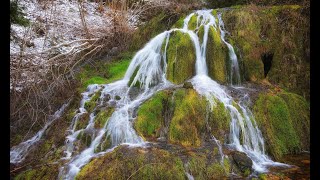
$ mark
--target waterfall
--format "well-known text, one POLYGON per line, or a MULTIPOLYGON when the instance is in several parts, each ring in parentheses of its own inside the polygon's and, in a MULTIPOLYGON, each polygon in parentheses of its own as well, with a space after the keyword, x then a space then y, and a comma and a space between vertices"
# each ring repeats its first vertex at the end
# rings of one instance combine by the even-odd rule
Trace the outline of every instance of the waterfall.
MULTIPOLYGON (((220 31, 221 39, 228 47, 231 66, 230 73, 231 71, 230 80, 231 85, 240 83, 239 67, 236 55, 232 46, 225 39, 225 31, 223 22, 220 13, 217 20, 212 14, 212 10, 201 10, 190 14, 185 18, 183 28, 179 29, 177 28, 166 31, 156 36, 139 51, 137 52, 129 66, 123 79, 110 84, 103 85, 101 92, 100 103, 102 106, 104 97, 108 95, 116 104, 116 109, 102 129, 97 130, 89 147, 73 157, 66 165, 60 169, 59 177, 65 179, 73 179, 84 165, 88 163, 92 158, 111 151, 115 147, 121 144, 127 144, 133 146, 143 146, 146 144, 141 137, 138 136, 133 128, 132 121, 134 120, 133 111, 156 92, 174 86, 166 78, 166 67, 167 69, 166 54, 167 48, 171 32, 178 31, 188 34, 195 48, 196 60, 196 75, 190 81, 197 92, 201 95, 205 96, 209 103, 210 111, 215 106, 217 100, 222 102, 230 114, 232 118, 230 126, 230 146, 241 152, 245 152, 253 161, 253 168, 258 171, 266 171, 266 165, 280 165, 280 163, 276 163, 269 159, 265 154, 263 138, 259 130, 249 109, 244 104, 239 103, 240 110, 233 106, 234 101, 231 96, 227 94, 223 86, 219 84, 208 76, 208 70, 206 62, 206 47, 208 39, 209 28, 212 27, 220 31), (192 30, 188 29, 188 24, 192 16, 197 15, 197 24, 196 31, 200 26, 204 27, 203 43, 200 43, 197 33, 192 30), (100 144, 104 136, 110 137, 112 144, 112 148, 104 152, 95 153, 94 149, 100 144), (141 89, 135 98, 131 99, 129 93, 137 82, 141 89), (240 131, 242 134, 243 144, 240 143, 240 131), (116 100, 116 96, 120 97, 120 100, 116 100), (165 49, 161 48, 165 43, 165 49), (132 83, 128 85, 131 79, 132 83)), ((93 93, 93 86, 88 86, 88 91, 83 94, 83 98, 79 109, 79 113, 75 115, 73 122, 86 111, 84 108, 84 102, 89 101, 88 95, 93 93)), ((72 145, 81 130, 75 132, 71 130, 74 134, 67 137, 71 150, 73 149, 72 145)), ((222 164, 224 156, 220 142, 212 135, 212 138, 218 146, 222 164)), ((95 117, 90 115, 90 122, 94 122, 95 117)), ((67 157, 71 157, 72 151, 68 151, 67 157)))
MULTIPOLYGON (((60 169, 59 178, 66 179, 74 179, 78 172, 80 171, 81 167, 88 163, 90 159, 97 156, 110 151, 110 149, 105 152, 99 153, 95 153, 95 148, 100 144, 103 137, 107 136, 111 137, 112 147, 113 148, 120 144, 127 144, 133 146, 144 146, 145 144, 142 138, 138 136, 133 128, 132 122, 134 118, 133 115, 133 111, 143 102, 152 96, 155 92, 173 86, 165 77, 166 67, 165 55, 161 49, 164 42, 167 46, 171 31, 165 31, 154 38, 142 49, 138 52, 136 54, 132 60, 123 79, 110 84, 103 85, 104 87, 101 92, 100 100, 102 105, 104 97, 108 95, 116 104, 116 108, 106 124, 94 134, 92 135, 93 139, 89 147, 76 156, 74 156, 66 166, 60 169), (134 99, 130 99, 129 93, 136 82, 139 82, 141 91, 139 93, 134 99), (134 74, 136 70, 136 74, 130 86, 128 86, 131 76, 135 75, 134 74), (120 99, 116 100, 117 95, 120 99), (161 64, 165 64, 162 67, 161 64)), ((84 102, 90 100, 87 96, 87 94, 83 94, 83 99, 81 102, 80 109, 84 109, 84 102)), ((68 140, 72 139, 76 139, 79 132, 75 131, 68 140)), ((94 116, 88 121, 94 123, 94 116)), ((87 93, 92 93, 90 86, 87 93)), ((70 158, 71 151, 67 154, 70 158)), ((79 110, 81 114, 84 111, 79 110)), ((77 119, 77 114, 74 119, 77 119)), ((87 128, 92 127, 88 125, 87 128)))
MULTIPOLYGON (((208 111, 212 111, 219 101, 223 103, 231 118, 229 139, 231 148, 246 153, 253 162, 253 168, 260 172, 267 171, 267 166, 272 165, 285 165, 280 163, 274 162, 265 154, 264 140, 260 131, 251 112, 247 106, 249 99, 246 95, 238 102, 239 109, 234 106, 235 101, 226 91, 224 86, 219 84, 208 76, 208 69, 206 59, 207 44, 209 31, 211 27, 220 32, 220 37, 222 41, 228 48, 231 67, 229 77, 229 84, 238 86, 241 82, 238 61, 234 49, 231 44, 225 40, 226 31, 220 13, 216 19, 211 10, 199 10, 187 16, 184 20, 183 28, 177 28, 162 32, 151 40, 140 50, 134 56, 129 66, 123 79, 109 84, 99 85, 94 84, 88 86, 87 90, 82 94, 82 99, 79 107, 67 131, 65 155, 63 159, 69 160, 64 166, 60 168, 59 179, 74 179, 82 167, 88 163, 92 158, 99 156, 111 151, 120 144, 127 144, 133 146, 145 146, 146 142, 138 135, 133 128, 133 122, 135 118, 134 112, 142 103, 159 91, 173 87, 174 85, 166 79, 167 60, 166 59, 167 48, 171 32, 178 31, 188 34, 195 48, 196 60, 195 64, 196 72, 195 76, 189 79, 194 89, 208 101, 208 111), (89 122, 85 128, 77 130, 76 128, 78 121, 84 116, 89 113, 85 106, 97 92, 101 92, 98 102, 102 106, 106 104, 114 106, 114 111, 102 128, 95 128, 94 124, 96 116, 96 107, 89 115, 89 122), (79 153, 76 150, 79 133, 90 133, 91 141, 90 145, 79 153), (111 148, 101 152, 95 152, 95 150, 102 142, 104 137, 109 137, 111 141, 111 148), (197 19, 195 30, 188 29, 189 21, 195 15, 197 19), (204 27, 204 32, 201 44, 196 31, 202 26, 204 27), (137 93, 135 97, 130 97, 130 92, 136 89, 137 93), (104 100, 108 95, 109 101, 104 100)), ((39 131, 35 137, 24 143, 25 145, 19 145, 10 152, 11 158, 10 162, 18 162, 22 161, 25 155, 21 155, 20 150, 20 146, 27 147, 21 152, 25 152, 35 142, 39 140, 45 130, 52 122, 51 120, 43 130, 39 131)), ((218 145, 222 164, 224 156, 221 143, 213 135, 211 139, 218 145)), ((187 173, 188 179, 194 179, 191 175, 187 173)))
MULTIPOLYGON (((201 57, 196 59, 196 75, 190 81, 197 92, 205 97, 213 108, 216 104, 216 100, 222 102, 227 109, 231 117, 230 132, 229 138, 231 143, 230 145, 239 151, 246 153, 253 162, 253 169, 259 172, 263 172, 267 171, 267 166, 272 165, 285 165, 285 164, 274 162, 265 154, 265 149, 262 135, 256 124, 253 116, 249 109, 242 103, 238 104, 241 109, 242 115, 239 111, 233 104, 233 98, 227 94, 223 87, 209 77, 207 73, 206 60, 205 53, 201 53, 201 57), (240 143, 240 132, 242 135, 243 144, 240 143)), ((235 73, 236 83, 240 83, 239 68, 236 55, 235 54, 232 46, 224 40, 225 32, 221 30, 225 28, 220 14, 218 15, 219 23, 219 27, 222 41, 228 46, 230 57, 232 64, 232 73, 235 73)), ((209 10, 201 10, 192 14, 198 14, 198 20, 200 15, 203 20, 200 25, 207 23, 204 27, 207 32, 209 27, 207 25, 216 27, 216 23, 211 23, 216 20, 209 10)), ((207 39, 208 33, 204 33, 203 43, 207 44, 207 39)), ((185 22, 187 25, 189 17, 185 22)), ((186 29, 189 26, 183 25, 186 29)), ((205 52, 204 48, 201 52, 205 52)))
POLYGON ((239 66, 237 57, 234 50, 233 46, 226 41, 225 38, 226 31, 224 25, 224 23, 221 17, 222 14, 220 12, 218 15, 219 23, 219 27, 221 36, 221 40, 226 44, 229 50, 229 56, 231 61, 230 72, 229 78, 230 80, 231 85, 239 85, 241 82, 239 66))

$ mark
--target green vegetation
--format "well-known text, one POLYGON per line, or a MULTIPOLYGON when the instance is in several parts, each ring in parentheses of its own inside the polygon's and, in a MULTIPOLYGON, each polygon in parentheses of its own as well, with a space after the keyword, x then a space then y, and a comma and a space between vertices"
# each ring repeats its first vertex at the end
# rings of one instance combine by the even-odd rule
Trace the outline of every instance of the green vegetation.
POLYGON ((76 127, 75 129, 76 131, 82 129, 83 129, 87 126, 90 119, 89 117, 89 113, 86 113, 80 117, 76 123, 76 127))
POLYGON ((27 170, 21 173, 13 179, 18 180, 35 180, 52 179, 57 179, 59 172, 59 165, 57 164, 52 164, 48 165, 43 165, 34 169, 27 170))
MULTIPOLYGON (((139 65, 135 70, 131 77, 130 78, 129 83, 128 81, 128 86, 131 86, 132 83, 137 74, 138 71, 140 67, 139 65)), ((140 85, 140 81, 138 81, 134 84, 133 85, 134 87, 138 87, 139 88, 141 84, 140 85)))
POLYGON ((95 63, 97 64, 91 65, 86 65, 80 69, 80 73, 77 76, 77 80, 79 80, 81 84, 81 88, 77 91, 82 92, 86 89, 88 85, 93 84, 101 84, 110 83, 114 81, 119 80, 124 76, 127 69, 133 56, 133 53, 126 53, 120 55, 116 58, 111 61, 104 62, 102 61, 95 63))
POLYGON ((282 98, 286 103, 287 104, 291 119, 293 126, 299 137, 300 143, 301 148, 304 150, 308 150, 310 145, 310 107, 306 100, 302 97, 296 94, 284 92, 281 93, 277 95, 282 98))
POLYGON ((193 30, 195 30, 197 27, 197 17, 198 16, 194 15, 190 18, 190 20, 188 24, 188 29, 193 30))
POLYGON ((309 35, 309 18, 307 14, 302 14, 302 10, 300 6, 296 5, 274 6, 269 6, 261 7, 253 5, 249 5, 227 11, 222 16, 227 29, 231 34, 228 40, 234 47, 240 61, 240 67, 245 80, 254 81, 259 82, 265 78, 264 73, 266 73, 266 77, 271 83, 280 85, 280 87, 285 88, 290 91, 297 93, 308 99, 310 90, 310 58, 309 54, 310 50, 309 35), (262 60, 262 56, 269 53, 273 54, 270 69, 264 72, 264 64, 262 60))
MULTIPOLYGON (((206 57, 208 69, 209 76, 220 83, 225 83, 227 79, 226 80, 227 74, 227 64, 229 56, 228 55, 228 50, 226 46, 222 41, 220 37, 220 33, 212 27, 209 28, 207 46, 206 57)), ((201 39, 201 41, 204 34, 204 28, 203 25, 199 30, 198 35, 201 39)))
POLYGON ((205 155, 197 154, 199 155, 196 155, 192 156, 188 163, 188 168, 190 172, 194 177, 196 179, 223 179, 227 178, 227 174, 231 171, 230 167, 230 163, 228 159, 224 159, 224 166, 221 165, 219 161, 214 162, 210 162, 209 160, 210 158, 205 155))
POLYGON ((104 126, 107 122, 107 121, 110 117, 114 111, 114 108, 108 107, 105 108, 100 110, 99 111, 97 115, 96 115, 94 127, 97 128, 103 128, 104 126))
POLYGON ((309 127, 309 108, 307 102, 300 96, 294 94, 288 93, 282 93, 278 95, 268 94, 260 94, 259 97, 254 106, 254 112, 257 122, 263 133, 266 140, 269 152, 278 160, 285 154, 294 153, 299 151, 302 149, 309 149, 309 141, 308 137, 309 127))
POLYGON ((208 123, 211 128, 211 131, 214 136, 222 143, 226 142, 225 141, 225 138, 229 133, 230 124, 231 118, 229 113, 225 107, 223 103, 216 100, 217 105, 214 107, 213 108, 212 112, 209 113, 208 123))
POLYGON ((92 96, 90 100, 86 102, 85 101, 84 107, 89 113, 93 111, 97 104, 101 95, 101 90, 97 92, 93 95, 92 96))
POLYGON ((29 26, 30 22, 30 21, 23 16, 25 15, 22 11, 23 8, 19 5, 17 0, 12 0, 12 1, 10 0, 10 24, 18 24, 24 26, 29 26))
POLYGON ((184 24, 184 20, 186 17, 186 15, 181 15, 179 19, 171 28, 182 28, 184 24))
POLYGON ((192 77, 195 73, 195 62, 196 58, 194 46, 188 34, 183 33, 179 31, 176 31, 171 34, 167 48, 167 59, 168 63, 167 70, 167 79, 172 82, 176 84, 180 84, 182 83, 186 80, 192 77))
POLYGON ((175 110, 170 124, 169 131, 169 139, 171 143, 176 143, 180 144, 184 146, 201 146, 201 134, 205 132, 206 108, 207 104, 205 98, 200 97, 195 90, 191 89, 178 89, 174 94, 175 110))
POLYGON ((161 91, 155 95, 150 99, 141 105, 138 111, 138 115, 134 125, 135 128, 140 135, 145 138, 154 138, 152 139, 159 137, 160 129, 164 124, 164 120, 163 111, 164 107, 163 101, 168 98, 169 91, 161 91))
POLYGON ((216 106, 210 111, 206 99, 202 97, 193 89, 182 89, 161 91, 140 106, 134 126, 140 136, 152 141, 159 137, 162 129, 169 127, 168 138, 169 142, 187 146, 201 146, 202 136, 206 131, 205 128, 206 120, 208 120, 208 125, 210 126, 212 134, 222 142, 224 142, 226 136, 229 132, 230 116, 222 103, 218 101, 216 106))
POLYGON ((96 147, 94 151, 97 153, 99 152, 106 151, 109 147, 110 149, 112 144, 110 135, 105 134, 102 139, 101 142, 101 144, 100 144, 96 147))
POLYGON ((129 48, 132 51, 136 51, 143 47, 147 42, 157 35, 165 30, 170 29, 171 26, 178 20, 178 16, 173 15, 169 13, 163 12, 150 19, 146 24, 142 25, 144 26, 139 27, 138 31, 133 34, 133 37, 132 42, 129 48))
POLYGON ((152 148, 148 149, 136 148, 126 148, 126 146, 122 146, 117 148, 112 152, 93 160, 84 167, 77 176, 76 179, 102 179, 106 177, 109 179, 172 179, 185 179, 184 169, 182 161, 178 158, 172 155, 168 151, 152 148))

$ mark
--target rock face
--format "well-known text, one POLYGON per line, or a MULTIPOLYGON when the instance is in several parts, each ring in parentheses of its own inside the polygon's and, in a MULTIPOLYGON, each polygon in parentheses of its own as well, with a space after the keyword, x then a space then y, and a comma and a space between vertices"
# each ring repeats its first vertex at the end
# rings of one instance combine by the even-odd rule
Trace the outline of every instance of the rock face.
POLYGON ((230 116, 222 103, 218 102, 216 107, 211 111, 205 98, 200 96, 194 89, 186 89, 182 88, 175 90, 166 90, 158 93, 146 102, 139 108, 136 121, 135 122, 135 128, 139 134, 148 140, 155 140, 160 137, 165 137, 169 143, 179 144, 185 146, 199 147, 205 140, 208 135, 207 132, 211 133, 222 142, 225 142, 229 132, 230 116))
POLYGON ((281 87, 299 94, 309 100, 310 85, 309 81, 310 77, 310 58, 309 17, 300 6, 296 5, 287 6, 268 6, 264 7, 252 6, 244 6, 240 8, 234 8, 227 11, 223 12, 222 17, 225 23, 226 28, 230 33, 228 41, 234 46, 239 59, 241 67, 245 80, 258 82, 266 78, 272 83, 279 84, 281 87), (265 57, 269 54, 273 56, 267 61, 265 57))
POLYGON ((192 77, 195 73, 195 62, 196 60, 195 49, 192 41, 188 34, 180 32, 181 31, 174 31, 170 36, 170 37, 167 49, 167 79, 175 84, 180 84, 184 82, 186 80, 192 77))
POLYGON ((101 179, 105 178, 117 180, 118 179, 181 179, 185 179, 184 167, 182 162, 179 158, 174 156, 167 151, 159 149, 151 148, 146 149, 142 148, 128 148, 125 146, 120 146, 111 153, 107 154, 100 158, 95 159, 85 166, 82 170, 77 176, 76 179, 101 179))
MULTIPOLYGON (((211 27, 210 26, 208 34, 207 47, 206 54, 206 58, 208 69, 208 73, 211 78, 216 81, 220 83, 226 83, 227 79, 226 80, 227 74, 227 64, 229 56, 228 55, 228 49, 221 39, 220 32, 215 29, 211 27)), ((199 29, 198 35, 202 42, 204 31, 204 29, 202 25, 199 29)))
POLYGON ((309 150, 310 146, 310 112, 309 105, 304 98, 298 95, 290 93, 284 92, 280 92, 276 94, 268 93, 264 93, 260 94, 258 98, 253 107, 254 111, 255 118, 258 124, 261 129, 264 136, 268 151, 275 159, 279 159, 286 154, 298 152, 302 150, 309 150))
POLYGON ((235 164, 242 173, 247 173, 248 171, 251 172, 252 170, 252 164, 253 164, 251 159, 244 153, 236 151, 235 150, 232 154, 232 158, 235 163, 235 164))

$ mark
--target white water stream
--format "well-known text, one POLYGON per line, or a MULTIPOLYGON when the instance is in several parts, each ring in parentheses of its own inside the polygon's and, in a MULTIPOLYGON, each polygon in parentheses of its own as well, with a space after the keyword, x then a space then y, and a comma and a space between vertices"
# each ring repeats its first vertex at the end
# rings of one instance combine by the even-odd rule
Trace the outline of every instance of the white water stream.
POLYGON ((49 118, 49 119, 42 129, 36 133, 33 137, 25 141, 24 141, 17 145, 12 147, 10 151, 10 163, 16 164, 22 162, 28 154, 30 149, 39 141, 45 132, 52 123, 56 120, 60 118, 64 111, 67 106, 69 105, 70 101, 70 100, 65 104, 60 108, 60 109, 55 112, 53 116, 49 118))

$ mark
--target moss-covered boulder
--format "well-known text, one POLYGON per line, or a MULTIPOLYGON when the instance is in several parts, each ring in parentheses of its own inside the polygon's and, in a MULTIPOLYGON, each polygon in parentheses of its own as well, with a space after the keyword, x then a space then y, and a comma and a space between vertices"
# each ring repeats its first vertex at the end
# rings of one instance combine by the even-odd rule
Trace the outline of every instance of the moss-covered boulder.
POLYGON ((216 100, 216 106, 214 106, 208 115, 208 124, 210 128, 211 133, 219 140, 222 144, 226 142, 228 134, 229 134, 231 118, 230 114, 226 108, 223 103, 216 100))
POLYGON ((140 107, 138 111, 137 119, 135 121, 134 127, 141 136, 150 140, 150 139, 154 139, 160 137, 161 133, 161 131, 166 125, 166 109, 169 108, 173 108, 172 103, 173 102, 169 102, 169 97, 173 96, 172 95, 172 91, 163 91, 159 92, 156 94, 150 99, 143 103, 140 107))
POLYGON ((152 148, 128 148, 125 146, 120 146, 112 152, 93 160, 85 166, 83 168, 77 176, 76 179, 103 179, 105 178, 118 180, 119 179, 185 179, 185 175, 182 161, 177 157, 164 150, 152 148))
POLYGON ((174 94, 174 100, 175 108, 170 125, 169 130, 169 141, 172 143, 177 143, 181 144, 185 146, 201 146, 201 136, 205 131, 206 116, 207 102, 205 98, 198 95, 196 91, 192 89, 178 89, 174 94))
POLYGON ((266 77, 271 83, 277 84, 281 87, 293 92, 297 93, 309 100, 310 84, 310 44, 309 31, 310 27, 309 20, 309 16, 299 5, 269 6, 262 7, 253 5, 239 7, 223 12, 222 17, 225 23, 227 30, 230 34, 228 41, 233 45, 240 61, 240 66, 245 79, 246 80, 259 82, 266 77))
POLYGON ((196 14, 192 16, 191 17, 188 23, 188 29, 191 30, 196 30, 197 26, 197 15, 196 14))
POLYGON ((195 73, 195 60, 196 62, 195 48, 193 43, 191 39, 188 34, 179 31, 175 31, 171 33, 169 41, 167 48, 167 79, 172 82, 176 84, 180 84, 184 82, 186 80, 192 77, 195 73))
MULTIPOLYGON (((180 88, 182 89, 161 91, 142 104, 138 111, 134 126, 139 135, 150 141, 155 141, 157 138, 162 137, 169 141, 167 142, 187 146, 191 146, 196 147, 201 145, 206 136, 206 132, 209 132, 222 142, 224 143, 229 132, 230 118, 231 120, 229 113, 221 102, 217 101, 217 105, 211 109, 206 99, 198 94, 194 89, 180 88), (208 120, 208 128, 206 125, 208 120)), ((211 137, 207 133, 207 137, 211 137)))
POLYGON ((218 150, 214 151, 212 151, 205 154, 200 153, 192 154, 189 156, 188 161, 186 167, 187 171, 196 179, 227 179, 228 176, 231 171, 231 167, 230 160, 226 158, 224 159, 223 164, 219 161, 220 156, 218 152, 218 150))
POLYGON ((57 164, 48 164, 44 165, 31 169, 25 170, 27 171, 22 172, 13 179, 17 180, 34 180, 53 179, 57 179, 58 177, 59 171, 59 167, 60 165, 56 163, 57 164))
POLYGON ((101 128, 103 128, 106 124, 110 117, 114 111, 114 108, 109 107, 105 107, 105 108, 100 109, 95 118, 95 121, 94 126, 96 129, 101 128))
POLYGON ((89 113, 92 112, 97 105, 98 102, 101 95, 101 90, 99 91, 92 95, 92 96, 89 101, 85 102, 84 107, 89 113))
MULTIPOLYGON (((209 29, 208 36, 206 51, 206 59, 208 70, 208 74, 211 78, 220 83, 225 83, 227 80, 227 67, 229 67, 229 58, 228 49, 226 45, 222 42, 221 38, 220 31, 211 26, 209 29)), ((198 32, 199 39, 200 39, 202 44, 204 33, 204 28, 205 27, 201 26, 198 32)))
POLYGON ((309 150, 310 136, 310 119, 310 115, 309 106, 305 99, 299 95, 283 92, 278 94, 266 93, 260 94, 253 108, 256 121, 258 125, 262 131, 265 141, 267 145, 267 149, 275 159, 279 160, 282 156, 286 154, 298 152, 302 150, 309 150))

